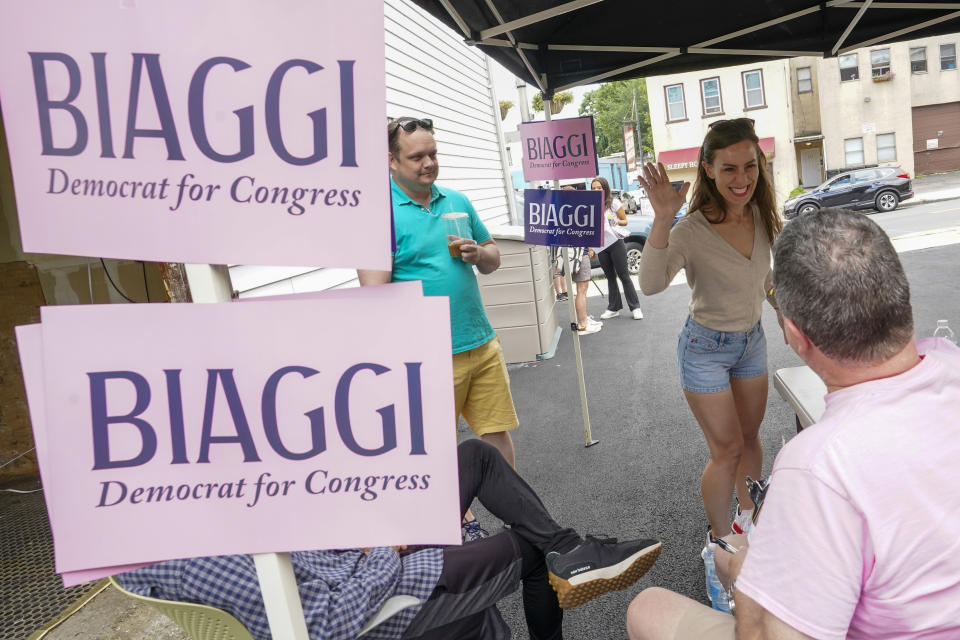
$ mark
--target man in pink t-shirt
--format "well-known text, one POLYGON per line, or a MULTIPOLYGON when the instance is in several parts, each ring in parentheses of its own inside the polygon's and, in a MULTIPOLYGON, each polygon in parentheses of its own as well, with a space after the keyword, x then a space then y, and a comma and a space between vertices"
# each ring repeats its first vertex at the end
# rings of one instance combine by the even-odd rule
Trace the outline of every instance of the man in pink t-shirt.
POLYGON ((663 589, 647 589, 630 606, 626 622, 632 640, 668 638, 938 638, 960 639, 960 347, 941 339, 914 340, 909 287, 897 255, 885 233, 865 216, 840 209, 826 209, 798 217, 785 228, 774 248, 774 293, 788 344, 827 385, 826 408, 821 420, 788 443, 776 458, 764 506, 750 538, 735 540, 736 555, 716 550, 717 571, 734 578, 735 618, 663 589))

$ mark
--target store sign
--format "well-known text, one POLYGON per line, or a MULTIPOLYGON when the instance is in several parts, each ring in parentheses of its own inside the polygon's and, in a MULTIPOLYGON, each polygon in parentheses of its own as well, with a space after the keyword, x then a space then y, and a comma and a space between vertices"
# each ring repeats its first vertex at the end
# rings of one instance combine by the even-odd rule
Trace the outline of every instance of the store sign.
POLYGON ((448 301, 409 290, 398 296, 362 288, 352 295, 252 303, 65 306, 42 308, 42 324, 17 330, 59 572, 89 579, 95 569, 193 556, 411 544, 455 544, 460 542, 456 443, 449 429, 453 406, 448 301), (386 311, 394 321, 385 326, 379 319, 386 311), (396 513, 417 513, 417 518, 395 518, 396 513), (332 326, 330 318, 351 318, 332 326))
POLYGON ((5 3, 0 29, 0 89, 23 245, 25 251, 161 261, 358 267, 382 269, 390 268, 390 212, 384 162, 383 111, 385 87, 382 3, 279 0, 268 4, 251 0, 168 0, 163 2, 38 0, 5 3))
POLYGON ((637 162, 635 141, 634 128, 623 125, 623 132, 626 169, 629 173, 637 169, 637 162))
POLYGON ((578 118, 553 120, 549 122, 529 122, 520 124, 519 129, 523 158, 523 173, 525 181, 549 180, 575 178, 591 178, 598 175, 597 157, 595 147, 593 120, 592 115, 578 118))
POLYGON ((524 193, 524 241, 528 244, 552 246, 590 247, 595 248, 603 246, 603 226, 605 222, 602 191, 527 189, 524 193))
POLYGON ((692 168, 696 168, 700 164, 696 161, 689 161, 685 162, 672 163, 665 165, 667 170, 672 170, 692 168))

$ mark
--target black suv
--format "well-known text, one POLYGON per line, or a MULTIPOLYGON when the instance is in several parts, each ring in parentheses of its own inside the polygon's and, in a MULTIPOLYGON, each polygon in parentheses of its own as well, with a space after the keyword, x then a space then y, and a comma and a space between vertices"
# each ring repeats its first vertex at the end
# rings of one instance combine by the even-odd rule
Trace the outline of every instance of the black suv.
POLYGON ((840 174, 828 180, 813 190, 789 199, 784 203, 784 217, 790 219, 800 214, 830 206, 840 206, 852 209, 875 209, 879 211, 892 211, 897 208, 900 201, 913 197, 912 184, 908 174, 901 167, 875 167, 855 170, 840 174))

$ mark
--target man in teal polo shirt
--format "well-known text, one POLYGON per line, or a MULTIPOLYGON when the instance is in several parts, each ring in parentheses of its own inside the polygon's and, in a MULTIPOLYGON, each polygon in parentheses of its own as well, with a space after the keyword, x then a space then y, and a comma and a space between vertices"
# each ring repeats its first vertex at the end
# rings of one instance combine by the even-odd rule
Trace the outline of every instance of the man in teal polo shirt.
POLYGON ((450 298, 456 418, 461 414, 475 433, 498 449, 511 466, 515 466, 514 446, 509 431, 518 426, 505 363, 499 341, 484 311, 474 270, 487 275, 500 266, 499 250, 469 200, 462 193, 434 185, 438 174, 437 149, 431 120, 399 117, 388 124, 389 157, 396 245, 392 271, 358 270, 361 285, 381 284, 393 281, 422 280, 425 295, 446 296, 450 298), (451 212, 462 212, 468 215, 473 239, 461 238, 452 242, 462 252, 459 258, 452 258, 445 241, 446 233, 440 215, 451 212))

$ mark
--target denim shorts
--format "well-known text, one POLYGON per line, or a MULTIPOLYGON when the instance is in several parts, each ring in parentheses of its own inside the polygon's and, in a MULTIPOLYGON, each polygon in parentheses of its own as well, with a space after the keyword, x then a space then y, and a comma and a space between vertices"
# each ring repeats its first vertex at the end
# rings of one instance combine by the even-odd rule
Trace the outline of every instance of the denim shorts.
POLYGON ((678 340, 678 359, 682 388, 693 393, 718 393, 730 388, 730 378, 752 378, 767 374, 766 341, 764 332, 759 322, 750 330, 743 332, 720 332, 705 327, 688 318, 678 340))

